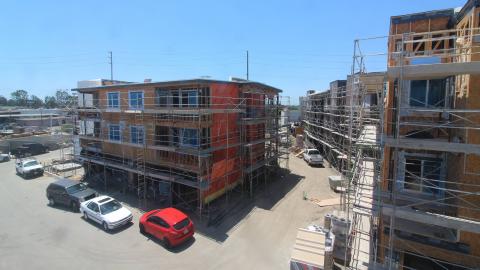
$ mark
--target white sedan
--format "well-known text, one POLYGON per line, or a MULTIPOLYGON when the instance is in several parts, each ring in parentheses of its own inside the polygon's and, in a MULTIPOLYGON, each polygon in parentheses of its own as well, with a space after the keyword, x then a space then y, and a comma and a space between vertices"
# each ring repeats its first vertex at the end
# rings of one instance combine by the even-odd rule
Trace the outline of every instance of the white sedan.
POLYGON ((306 149, 303 154, 303 157, 306 162, 310 165, 323 165, 323 158, 320 154, 320 152, 316 149, 306 149))
POLYGON ((116 200, 110 197, 106 196, 100 196, 84 202, 80 204, 80 212, 82 213, 85 220, 92 220, 102 225, 104 230, 107 231, 130 223, 133 217, 131 211, 124 207, 116 200))

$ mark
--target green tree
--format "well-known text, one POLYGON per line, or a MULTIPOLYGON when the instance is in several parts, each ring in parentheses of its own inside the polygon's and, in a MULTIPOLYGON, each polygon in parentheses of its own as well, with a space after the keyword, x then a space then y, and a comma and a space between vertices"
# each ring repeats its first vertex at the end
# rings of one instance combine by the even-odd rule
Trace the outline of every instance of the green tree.
POLYGON ((54 108, 58 107, 57 104, 56 98, 53 96, 46 96, 45 99, 44 104, 46 108, 54 108))
POLYGON ((27 106, 28 100, 28 92, 24 90, 17 90, 11 93, 11 98, 15 103, 16 106, 27 106))
POLYGON ((4 96, 0 96, 0 106, 6 106, 8 102, 8 101, 4 96))
POLYGON ((43 106, 43 100, 38 97, 34 95, 31 95, 30 100, 30 106, 34 108, 39 108, 43 106))
POLYGON ((68 92, 67 90, 63 90, 59 89, 61 90, 57 90, 55 96, 57 103, 58 106, 61 107, 65 107, 69 105, 72 101, 72 97, 68 92))
POLYGON ((16 106, 16 102, 12 99, 8 99, 7 104, 7 106, 16 106))

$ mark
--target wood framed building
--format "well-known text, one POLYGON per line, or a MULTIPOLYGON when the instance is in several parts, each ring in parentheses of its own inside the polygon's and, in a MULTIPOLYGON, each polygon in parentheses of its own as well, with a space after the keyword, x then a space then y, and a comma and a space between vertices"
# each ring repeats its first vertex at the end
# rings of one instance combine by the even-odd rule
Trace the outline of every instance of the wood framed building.
POLYGON ((285 151, 279 150, 279 120, 281 108, 280 97, 281 90, 264 84, 250 81, 225 81, 201 79, 176 81, 136 83, 119 82, 108 85, 93 86, 88 84, 84 87, 75 89, 79 97, 78 115, 80 131, 79 135, 81 150, 79 158, 83 161, 88 172, 109 171, 103 176, 106 189, 109 184, 106 179, 119 179, 124 188, 136 193, 139 198, 164 196, 174 203, 183 203, 194 206, 201 210, 213 200, 239 185, 251 193, 257 181, 265 179, 268 168, 272 170, 278 165, 278 158, 288 158, 285 151))

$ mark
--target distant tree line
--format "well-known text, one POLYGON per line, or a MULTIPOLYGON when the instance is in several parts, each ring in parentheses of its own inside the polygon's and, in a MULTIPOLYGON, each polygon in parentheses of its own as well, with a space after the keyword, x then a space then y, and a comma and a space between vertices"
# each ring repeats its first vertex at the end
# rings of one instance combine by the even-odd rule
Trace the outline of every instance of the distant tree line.
POLYGON ((71 94, 66 90, 60 90, 62 89, 56 91, 54 96, 46 96, 43 100, 35 95, 31 95, 25 90, 17 90, 11 93, 9 98, 0 95, 0 106, 14 106, 28 108, 64 108, 69 107, 76 104, 77 96, 71 94))

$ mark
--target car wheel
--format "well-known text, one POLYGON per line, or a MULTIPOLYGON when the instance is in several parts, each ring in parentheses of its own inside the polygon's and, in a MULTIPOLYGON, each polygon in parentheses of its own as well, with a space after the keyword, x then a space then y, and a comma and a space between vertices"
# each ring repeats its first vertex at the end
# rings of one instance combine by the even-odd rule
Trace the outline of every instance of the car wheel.
POLYGON ((71 204, 71 208, 73 212, 78 212, 79 208, 78 204, 76 202, 72 202, 71 204))
POLYGON ((88 221, 89 218, 87 213, 85 212, 84 211, 83 216, 86 221, 88 221))
POLYGON ((49 200, 49 204, 50 206, 54 206, 55 205, 55 201, 53 197, 50 197, 49 200))
POLYGON ((146 233, 144 226, 141 224, 139 226, 139 230, 141 234, 145 235, 146 233))
POLYGON ((109 230, 108 226, 106 222, 103 222, 102 226, 103 226, 104 231, 109 231, 109 230))
POLYGON ((164 246, 168 249, 172 248, 171 247, 171 244, 169 240, 167 240, 169 239, 165 237, 163 240, 164 246))

